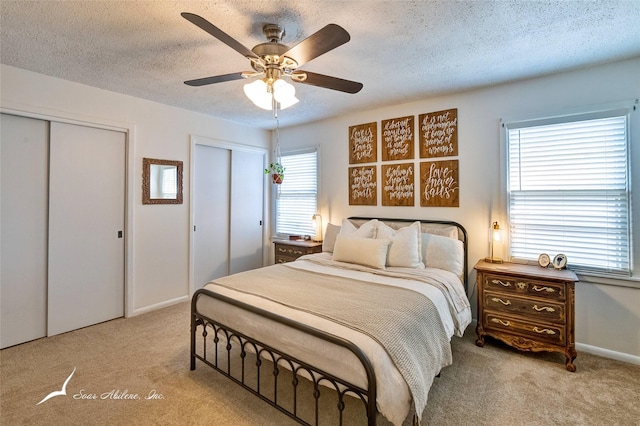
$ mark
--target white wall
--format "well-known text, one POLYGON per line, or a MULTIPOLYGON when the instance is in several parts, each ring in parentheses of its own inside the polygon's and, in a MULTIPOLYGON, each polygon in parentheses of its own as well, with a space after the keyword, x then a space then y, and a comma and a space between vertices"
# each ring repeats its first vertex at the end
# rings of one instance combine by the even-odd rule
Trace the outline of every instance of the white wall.
MULTIPOLYGON (((355 112, 341 117, 280 130, 281 150, 321 145, 321 180, 319 204, 324 221, 339 224, 344 217, 353 216, 445 219, 459 221, 469 232, 469 261, 471 270, 477 260, 488 255, 488 229, 492 219, 505 223, 505 186, 501 174, 504 162, 501 157, 499 121, 504 117, 557 114, 586 106, 633 100, 640 97, 640 58, 631 60, 494 87, 366 111, 355 112), (458 108, 460 208, 381 207, 381 195, 378 189, 378 206, 349 206, 347 189, 348 151, 348 126, 442 110, 458 108)), ((603 348, 640 363, 640 286, 637 281, 618 283, 632 287, 623 287, 581 282, 576 287, 576 339, 580 349, 595 350, 603 348)), ((640 147, 640 110, 632 114, 631 135, 633 206, 633 218, 637 228, 640 221, 640 147)), ((635 266, 640 268, 640 234, 634 233, 635 266)), ((471 272, 470 279, 472 286, 470 296, 475 303, 475 273, 471 272)), ((636 270, 634 279, 640 278, 640 273, 636 270)))
POLYGON ((127 258, 129 264, 127 313, 131 315, 189 298, 189 216, 190 194, 189 182, 190 164, 190 134, 240 144, 268 148, 270 141, 269 132, 245 126, 197 113, 38 74, 3 65, 0 71, 0 106, 3 112, 17 112, 47 118, 90 123, 122 129, 129 133, 128 161, 127 258), (142 161, 144 157, 184 161, 184 200, 182 205, 142 205, 142 161))

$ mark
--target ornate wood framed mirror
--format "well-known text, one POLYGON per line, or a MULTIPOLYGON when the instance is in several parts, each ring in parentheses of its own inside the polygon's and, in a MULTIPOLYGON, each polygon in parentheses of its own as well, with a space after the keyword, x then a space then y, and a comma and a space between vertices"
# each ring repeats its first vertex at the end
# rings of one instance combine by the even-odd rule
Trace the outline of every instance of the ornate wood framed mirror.
POLYGON ((143 204, 183 204, 183 161, 177 161, 147 158, 143 158, 143 178, 142 182, 143 196, 143 204))

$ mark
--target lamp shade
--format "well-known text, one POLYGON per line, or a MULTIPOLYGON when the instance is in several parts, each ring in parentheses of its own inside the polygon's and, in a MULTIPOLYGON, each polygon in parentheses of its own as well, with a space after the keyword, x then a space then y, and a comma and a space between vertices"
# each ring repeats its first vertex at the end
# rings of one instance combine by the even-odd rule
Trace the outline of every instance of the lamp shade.
POLYGON ((244 86, 244 90, 245 94, 254 104, 260 108, 267 110, 272 110, 272 95, 268 91, 267 84, 262 80, 257 80, 252 83, 246 84, 244 86))
POLYGON ((312 220, 314 227, 315 232, 315 236, 313 237, 313 241, 317 241, 318 242, 322 241, 322 232, 323 230, 322 219, 321 215, 316 213, 312 216, 312 220))
POLYGON ((490 256, 484 260, 491 263, 503 263, 503 259, 494 255, 495 249, 501 247, 503 238, 502 232, 497 221, 492 223, 490 230, 490 256))
POLYGON ((284 109, 289 107, 295 104, 299 101, 295 96, 295 87, 292 85, 281 79, 279 79, 274 82, 273 86, 273 90, 275 99, 280 105, 280 109, 284 109))

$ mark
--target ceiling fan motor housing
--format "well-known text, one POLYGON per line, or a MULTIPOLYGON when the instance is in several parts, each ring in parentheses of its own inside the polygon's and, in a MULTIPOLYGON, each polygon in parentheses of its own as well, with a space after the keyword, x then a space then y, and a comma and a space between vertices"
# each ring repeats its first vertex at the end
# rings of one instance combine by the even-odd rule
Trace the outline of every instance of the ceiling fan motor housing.
POLYGON ((289 47, 279 42, 284 38, 285 32, 283 28, 276 24, 266 24, 263 28, 263 33, 269 42, 258 44, 251 50, 261 59, 260 63, 257 61, 252 61, 252 66, 256 71, 261 72, 265 71, 265 68, 273 68, 278 67, 286 74, 288 74, 299 65, 293 59, 282 57, 283 54, 289 51, 289 47))

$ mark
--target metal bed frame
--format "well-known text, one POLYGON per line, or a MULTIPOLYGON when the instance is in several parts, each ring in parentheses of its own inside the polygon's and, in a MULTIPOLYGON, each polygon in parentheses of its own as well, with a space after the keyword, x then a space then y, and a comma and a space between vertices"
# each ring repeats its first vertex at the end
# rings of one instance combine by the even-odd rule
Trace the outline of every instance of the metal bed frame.
MULTIPOLYGON (((195 371, 197 359, 219 372, 293 419, 304 425, 318 424, 320 410, 319 401, 321 384, 336 391, 338 397, 337 406, 339 424, 342 426, 346 395, 354 396, 363 403, 367 418, 367 424, 371 426, 376 424, 377 411, 376 402, 376 377, 371 362, 363 351, 350 341, 307 325, 202 288, 194 293, 191 303, 191 340, 190 369, 195 371), (357 386, 251 337, 237 331, 233 327, 199 313, 197 309, 197 303, 200 297, 210 297, 323 340, 331 344, 347 349, 358 358, 367 377, 367 388, 357 386), (310 379, 313 388, 314 408, 314 424, 300 416, 298 394, 299 386, 299 377, 310 379), (284 406, 278 399, 278 387, 281 368, 289 369, 293 377, 290 384, 294 400, 288 406, 284 406), (272 387, 265 389, 260 380, 263 358, 272 362, 272 387), (232 351, 235 349, 239 351, 240 372, 233 373, 231 362, 232 351), (256 380, 250 381, 247 374, 249 368, 254 368, 256 380), (201 354, 197 351, 198 329, 202 340, 201 354), (246 357, 249 352, 255 354, 255 360, 252 364, 246 357), (207 350, 209 343, 212 349, 207 350)), ((419 220, 427 224, 453 225, 458 228, 459 239, 464 243, 464 286, 468 293, 467 260, 467 233, 463 226, 456 222, 433 220, 419 220)), ((377 219, 384 222, 416 222, 409 219, 377 219)), ((349 220, 368 220, 373 218, 359 217, 350 217, 349 220)), ((414 425, 418 416, 414 413, 414 425)))

